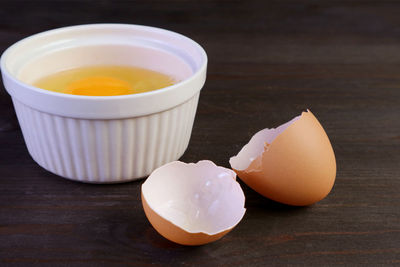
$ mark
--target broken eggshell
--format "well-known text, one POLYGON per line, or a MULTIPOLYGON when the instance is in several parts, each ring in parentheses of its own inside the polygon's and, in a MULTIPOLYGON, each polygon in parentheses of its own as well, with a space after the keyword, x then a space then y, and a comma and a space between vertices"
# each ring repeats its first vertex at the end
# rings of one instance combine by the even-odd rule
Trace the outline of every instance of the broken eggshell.
POLYGON ((142 202, 146 216, 154 228, 163 236, 171 241, 184 245, 200 245, 215 241, 219 239, 235 227, 243 217, 245 213, 244 205, 245 201, 244 193, 236 179, 236 173, 229 169, 217 166, 212 161, 204 160, 197 163, 186 163, 175 161, 167 164, 155 170, 142 185, 142 202))
POLYGON ((242 180, 250 187, 267 198, 286 204, 298 206, 310 205, 323 199, 332 189, 336 174, 336 165, 335 156, 329 139, 321 125, 313 114, 308 110, 290 121, 274 129, 265 129, 260 131, 253 136, 248 144, 244 146, 238 154, 230 159, 231 166, 242 180))

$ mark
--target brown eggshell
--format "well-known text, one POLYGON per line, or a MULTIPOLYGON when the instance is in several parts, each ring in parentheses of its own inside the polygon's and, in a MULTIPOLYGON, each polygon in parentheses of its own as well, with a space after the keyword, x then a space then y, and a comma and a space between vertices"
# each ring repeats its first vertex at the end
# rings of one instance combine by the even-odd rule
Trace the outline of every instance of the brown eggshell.
POLYGON ((271 144, 266 144, 264 152, 254 160, 250 164, 245 170, 235 170, 241 180, 253 189, 264 196, 276 201, 290 205, 301 206, 309 205, 319 201, 326 197, 331 190, 334 184, 336 173, 336 165, 335 156, 329 139, 321 125, 312 113, 304 111, 300 117, 292 121, 284 131, 277 135, 271 144))
POLYGON ((183 245, 189 245, 193 246, 206 244, 217 240, 221 238, 233 229, 233 228, 224 231, 217 234, 211 235, 204 233, 190 233, 177 226, 159 215, 153 210, 150 208, 142 194, 141 193, 142 200, 142 204, 146 215, 150 223, 155 228, 157 232, 167 239, 173 242, 183 245))
POLYGON ((149 221, 156 231, 169 240, 184 245, 201 245, 218 240, 234 228, 244 216, 245 210, 244 205, 245 199, 244 194, 239 184, 236 180, 236 173, 230 169, 217 166, 210 161, 204 160, 197 163, 185 163, 177 161, 169 163, 155 170, 142 185, 141 199, 144 210, 149 221))

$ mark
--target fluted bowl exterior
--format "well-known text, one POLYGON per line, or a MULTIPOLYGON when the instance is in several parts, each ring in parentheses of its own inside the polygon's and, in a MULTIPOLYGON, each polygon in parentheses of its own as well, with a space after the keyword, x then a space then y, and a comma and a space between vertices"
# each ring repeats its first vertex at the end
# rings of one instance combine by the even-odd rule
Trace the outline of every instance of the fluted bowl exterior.
MULTIPOLYGON (((6 89, 11 96, 28 151, 34 160, 45 169, 65 178, 88 183, 116 183, 129 181, 145 177, 158 167, 164 164, 178 159, 185 151, 189 142, 201 89, 205 81, 207 61, 207 57, 203 49, 192 40, 179 34, 161 29, 143 26, 120 24, 94 24, 68 27, 54 30, 29 37, 13 45, 2 55, 1 62, 2 77, 6 89), (130 39, 125 35, 134 34, 133 41, 146 48, 147 43, 158 48, 148 51, 161 51, 165 45, 166 62, 175 56, 183 62, 187 60, 192 72, 188 77, 172 86, 151 92, 133 95, 104 97, 80 96, 57 93, 36 88, 18 78, 21 72, 18 67, 36 58, 26 51, 37 49, 36 44, 44 38, 58 44, 56 36, 67 36, 69 41, 75 32, 90 41, 91 32, 103 45, 107 45, 107 34, 116 35, 110 39, 117 43, 119 37, 123 39, 125 45, 130 39), (14 60, 13 55, 17 53, 19 48, 27 57, 20 57, 14 60)), ((73 45, 80 45, 75 39, 73 45)), ((105 52, 108 46, 104 46, 105 52)))

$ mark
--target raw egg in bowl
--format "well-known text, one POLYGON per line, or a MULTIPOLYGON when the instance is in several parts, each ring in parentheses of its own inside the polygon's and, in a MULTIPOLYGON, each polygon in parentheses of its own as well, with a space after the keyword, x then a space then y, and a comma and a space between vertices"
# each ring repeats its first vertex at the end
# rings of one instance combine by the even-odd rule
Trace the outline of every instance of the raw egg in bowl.
POLYGON ((52 30, 34 35, 17 42, 5 51, 1 58, 1 68, 3 80, 6 89, 11 96, 28 151, 34 160, 42 167, 60 176, 74 180, 93 183, 112 183, 129 181, 143 177, 159 166, 179 158, 188 146, 200 92, 206 79, 207 56, 202 47, 192 40, 180 34, 162 29, 144 26, 123 24, 93 24, 68 27, 52 30), (172 78, 173 82, 152 90, 131 92, 139 87, 117 76, 109 76, 97 73, 69 82, 65 89, 71 91, 57 91, 60 87, 45 89, 38 85, 41 79, 65 72, 96 67, 118 67, 135 68, 165 75, 172 78))

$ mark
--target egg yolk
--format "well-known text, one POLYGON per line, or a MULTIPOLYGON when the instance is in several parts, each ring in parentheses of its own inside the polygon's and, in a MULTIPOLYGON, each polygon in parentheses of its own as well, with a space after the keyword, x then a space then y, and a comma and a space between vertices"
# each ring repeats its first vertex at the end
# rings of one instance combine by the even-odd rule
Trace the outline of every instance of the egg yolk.
POLYGON ((110 77, 104 76, 93 76, 74 81, 69 84, 65 93, 73 94, 77 95, 98 96, 110 96, 119 95, 132 94, 133 90, 128 82, 118 79, 110 77))

